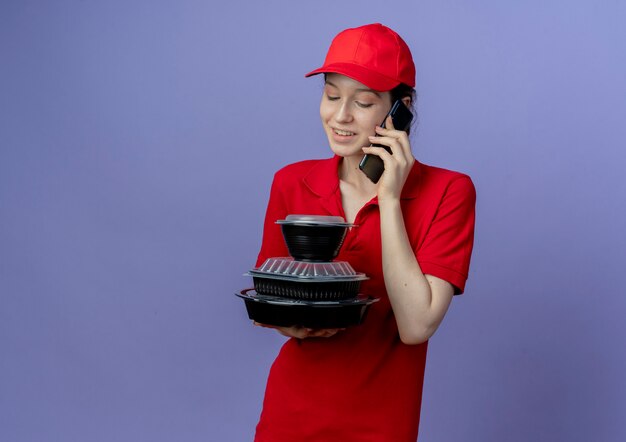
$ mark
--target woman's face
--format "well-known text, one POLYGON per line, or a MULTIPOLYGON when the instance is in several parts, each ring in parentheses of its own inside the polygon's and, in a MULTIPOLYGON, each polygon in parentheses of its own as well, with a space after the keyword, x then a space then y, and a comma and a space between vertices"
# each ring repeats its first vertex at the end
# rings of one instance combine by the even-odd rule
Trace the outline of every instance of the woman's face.
POLYGON ((331 73, 326 75, 326 81, 320 107, 320 114, 323 126, 328 138, 331 149, 336 154, 342 157, 363 155, 362 147, 371 145, 367 137, 375 134, 375 126, 380 125, 391 107, 391 92, 378 92, 371 89, 359 82, 343 75, 331 73))

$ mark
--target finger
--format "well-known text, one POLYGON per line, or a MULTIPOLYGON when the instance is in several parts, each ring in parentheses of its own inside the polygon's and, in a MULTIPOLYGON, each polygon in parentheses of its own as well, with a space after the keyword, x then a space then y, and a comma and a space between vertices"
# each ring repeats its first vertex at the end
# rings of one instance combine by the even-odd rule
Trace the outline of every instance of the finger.
POLYGON ((299 334, 295 331, 290 328, 286 329, 280 328, 275 329, 282 335, 289 338, 293 337, 296 338, 300 338, 299 334))
POLYGON ((406 131, 389 128, 383 128, 379 126, 375 126, 375 131, 376 135, 381 136, 385 136, 397 139, 402 145, 407 147, 410 151, 410 143, 408 135, 406 131))
POLYGON ((338 333, 339 329, 321 329, 315 330, 309 329, 307 330, 311 330, 308 335, 308 337, 329 337, 333 336, 337 333, 338 333))
POLYGON ((294 333, 285 331, 278 329, 277 331, 283 336, 290 338, 303 339, 305 336, 303 334, 299 333, 294 333))
POLYGON ((392 117, 391 116, 387 116, 386 121, 386 125, 385 123, 386 128, 390 129, 391 130, 395 130, 395 126, 394 126, 392 117))
POLYGON ((384 162, 388 157, 388 161, 392 161, 392 155, 388 151, 383 148, 378 147, 374 146, 366 146, 368 147, 364 147, 363 146, 362 151, 367 154, 379 156, 384 162))
POLYGON ((395 129, 392 124, 390 125, 386 123, 386 127, 378 126, 375 127, 375 132, 378 134, 386 136, 390 136, 395 138, 399 138, 402 134, 406 134, 406 132, 399 130, 395 129))
POLYGON ((369 136, 369 139, 372 144, 378 144, 386 146, 390 148, 393 154, 400 154, 405 158, 405 150, 400 143, 397 138, 385 136, 369 136))
POLYGON ((376 135, 381 136, 385 136, 397 139, 402 143, 410 146, 408 135, 406 131, 387 128, 380 127, 376 125, 375 130, 376 135))
POLYGON ((289 337, 296 331, 297 327, 285 327, 266 324, 261 323, 254 321, 253 320, 254 325, 270 329, 274 329, 284 336, 289 336, 289 337))
POLYGON ((366 154, 376 155, 383 161, 384 167, 383 175, 388 174, 388 170, 393 175, 395 175, 395 171, 398 164, 397 160, 394 160, 394 155, 392 155, 383 148, 375 147, 365 147, 361 150, 366 154))
POLYGON ((306 336, 311 337, 322 337, 326 334, 326 330, 322 329, 314 330, 308 329, 310 330, 307 330, 308 335, 306 336))
POLYGON ((327 333, 326 337, 331 337, 339 333, 343 329, 329 329, 328 331, 327 329, 327 333))
POLYGON ((280 327, 276 329, 284 336, 289 337, 293 337, 298 339, 302 339, 308 337, 308 332, 304 328, 297 326, 291 327, 280 327))
POLYGON ((399 144, 402 150, 405 154, 405 157, 408 158, 413 156, 411 146, 408 135, 405 131, 397 130, 392 130, 376 127, 376 133, 378 137, 387 137, 395 139, 399 144))

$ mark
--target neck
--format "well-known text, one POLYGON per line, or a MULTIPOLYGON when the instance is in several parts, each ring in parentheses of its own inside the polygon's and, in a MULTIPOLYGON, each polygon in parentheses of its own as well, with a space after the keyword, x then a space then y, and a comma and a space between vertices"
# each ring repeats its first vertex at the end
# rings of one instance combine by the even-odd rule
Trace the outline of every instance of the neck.
POLYGON ((363 156, 361 155, 342 157, 339 167, 339 176, 340 180, 352 186, 361 191, 375 194, 377 185, 372 182, 359 168, 359 164, 363 156))

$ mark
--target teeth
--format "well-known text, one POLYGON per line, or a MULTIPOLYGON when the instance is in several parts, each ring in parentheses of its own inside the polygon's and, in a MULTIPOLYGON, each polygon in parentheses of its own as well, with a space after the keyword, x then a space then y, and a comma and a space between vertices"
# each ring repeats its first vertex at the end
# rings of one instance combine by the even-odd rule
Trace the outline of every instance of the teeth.
POLYGON ((335 133, 339 134, 340 135, 347 136, 354 135, 354 133, 352 132, 344 131, 336 129, 334 129, 335 133))

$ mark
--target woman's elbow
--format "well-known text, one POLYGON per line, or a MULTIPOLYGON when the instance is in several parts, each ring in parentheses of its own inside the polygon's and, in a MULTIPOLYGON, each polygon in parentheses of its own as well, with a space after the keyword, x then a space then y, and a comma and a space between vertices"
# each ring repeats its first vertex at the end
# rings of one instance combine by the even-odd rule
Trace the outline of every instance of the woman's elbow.
POLYGON ((407 345, 418 345, 427 342, 430 338, 436 331, 437 327, 416 327, 410 330, 399 330, 401 342, 407 345))

